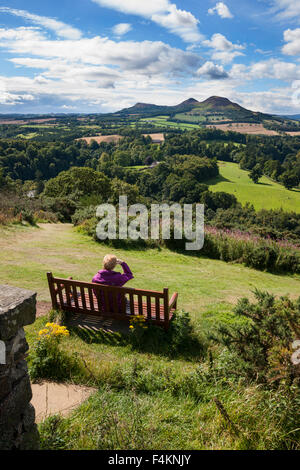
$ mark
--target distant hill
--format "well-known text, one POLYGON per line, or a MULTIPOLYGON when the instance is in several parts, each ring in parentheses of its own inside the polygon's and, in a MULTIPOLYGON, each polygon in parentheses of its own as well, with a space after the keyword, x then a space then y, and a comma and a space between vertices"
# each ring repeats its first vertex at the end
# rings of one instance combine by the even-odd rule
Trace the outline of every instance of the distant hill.
POLYGON ((300 114, 296 114, 294 115, 288 115, 282 116, 283 118, 293 120, 300 120, 300 114))
POLYGON ((169 116, 169 119, 181 122, 208 124, 230 122, 245 122, 260 123, 265 119, 272 118, 271 116, 261 113, 250 111, 224 97, 212 96, 201 103, 192 97, 175 106, 164 106, 146 103, 139 103, 129 108, 124 109, 114 114, 121 115, 138 115, 142 117, 150 117, 162 115, 169 116))
POLYGON ((213 96, 200 103, 199 103, 195 106, 198 108, 203 108, 215 110, 220 109, 218 110, 228 109, 245 110, 245 108, 243 108, 239 105, 235 103, 232 102, 227 98, 217 96, 213 96))
POLYGON ((126 108, 114 114, 123 115, 141 115, 145 116, 146 115, 153 116, 162 114, 167 115, 172 115, 179 112, 187 112, 191 110, 196 106, 200 104, 197 100, 191 98, 175 106, 162 106, 153 104, 143 103, 138 103, 133 106, 129 108, 126 108))
MULTIPOLYGON (((300 132, 300 115, 290 116, 279 116, 251 111, 232 101, 225 97, 216 96, 212 96, 202 102, 200 102, 193 98, 190 98, 175 106, 165 106, 146 103, 139 103, 129 108, 124 109, 114 114, 114 116, 126 117, 127 116, 146 119, 151 117, 151 123, 161 127, 165 125, 180 126, 191 126, 195 127, 202 126, 213 126, 222 129, 226 126, 233 126, 231 130, 234 130, 234 124, 243 124, 258 125, 259 134, 264 133, 264 128, 275 133, 274 135, 279 132, 300 132)), ((240 128, 235 130, 239 132, 240 128)))

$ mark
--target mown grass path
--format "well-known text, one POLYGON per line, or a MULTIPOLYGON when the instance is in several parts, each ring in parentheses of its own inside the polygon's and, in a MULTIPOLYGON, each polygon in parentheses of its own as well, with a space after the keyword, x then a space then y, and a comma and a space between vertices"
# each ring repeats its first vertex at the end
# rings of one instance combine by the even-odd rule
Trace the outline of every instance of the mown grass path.
POLYGON ((9 284, 38 291, 38 301, 50 301, 46 276, 46 271, 51 271, 58 276, 66 277, 71 275, 75 279, 90 281, 95 273, 101 268, 102 258, 108 252, 115 251, 117 256, 127 261, 136 277, 128 285, 139 288, 160 290, 164 287, 170 287, 170 293, 179 291, 179 308, 183 308, 191 313, 194 318, 200 313, 212 307, 226 309, 240 297, 249 295, 255 287, 281 295, 289 294, 293 297, 300 296, 300 276, 275 275, 250 269, 238 264, 231 264, 220 261, 174 253, 167 250, 128 251, 124 250, 114 250, 92 240, 88 237, 79 233, 69 224, 43 224, 38 228, 26 228, 0 229, 0 284, 9 284))

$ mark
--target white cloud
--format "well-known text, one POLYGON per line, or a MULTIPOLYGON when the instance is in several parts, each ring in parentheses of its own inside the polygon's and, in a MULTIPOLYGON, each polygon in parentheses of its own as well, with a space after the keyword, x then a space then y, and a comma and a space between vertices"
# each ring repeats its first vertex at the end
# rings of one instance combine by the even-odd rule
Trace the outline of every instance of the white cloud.
POLYGON ((255 81, 267 78, 267 79, 284 81, 289 83, 300 79, 300 65, 290 62, 282 61, 278 59, 269 59, 264 61, 260 61, 247 66, 243 64, 234 64, 229 73, 230 78, 244 83, 247 81, 255 81))
POLYGON ((21 27, 14 29, 8 29, 0 28, 0 39, 4 42, 0 46, 5 48, 8 44, 19 43, 17 42, 22 42, 30 44, 34 47, 33 45, 38 42, 45 39, 45 37, 42 33, 38 28, 28 27, 21 27))
POLYGON ((196 75, 200 77, 204 76, 213 80, 218 80, 228 78, 228 73, 224 70, 223 66, 217 65, 209 61, 208 61, 204 64, 197 70, 196 75))
POLYGON ((165 13, 163 12, 167 11, 170 4, 168 0, 153 0, 149 1, 133 0, 92 0, 96 3, 100 5, 108 8, 117 10, 127 14, 134 14, 146 17, 150 17, 154 14, 165 13))
POLYGON ((25 102, 29 102, 34 101, 34 96, 30 94, 21 94, 11 93, 6 91, 0 90, 0 105, 11 106, 19 105, 25 102))
POLYGON ((211 15, 217 14, 222 18, 226 19, 230 19, 233 18, 233 15, 226 4, 222 2, 218 2, 214 8, 210 8, 207 12, 211 15))
POLYGON ((212 49, 214 49, 214 53, 212 55, 212 59, 220 61, 223 63, 229 63, 233 61, 235 57, 245 55, 240 51, 246 48, 244 45, 234 44, 230 41, 223 35, 219 33, 215 33, 210 40, 206 40, 202 42, 203 45, 212 49))
POLYGON ((61 108, 67 111, 74 110, 76 110, 76 106, 68 105, 64 104, 66 105, 61 106, 61 108))
MULTIPOLYGON (((288 81, 300 78, 300 66, 289 61, 272 60, 259 62, 248 66, 241 64, 234 64, 229 71, 215 61, 227 63, 237 56, 243 55, 244 45, 234 44, 221 34, 215 34, 201 45, 207 47, 211 57, 201 66, 203 60, 194 52, 172 47, 160 41, 135 41, 113 40, 103 36, 89 37, 66 37, 60 32, 60 38, 49 39, 49 23, 43 25, 27 18, 37 26, 14 28, 0 28, 0 48, 18 70, 16 76, 0 77, 0 83, 4 85, 0 92, 1 111, 11 109, 11 112, 49 112, 60 109, 91 112, 101 112, 116 111, 140 101, 173 105, 193 95, 196 99, 204 99, 211 95, 225 96, 250 108, 265 111, 274 112, 279 109, 293 113, 291 101, 291 87, 275 89, 267 92, 243 93, 237 91, 237 87, 245 86, 247 82, 268 78, 288 81), (22 75, 21 68, 31 69, 22 75)), ((181 36, 188 34, 191 41, 194 29, 190 29, 191 19, 189 12, 180 13, 174 4, 172 9, 169 2, 163 0, 158 3, 154 0, 150 6, 139 0, 139 11, 146 9, 151 16, 158 15, 156 22, 161 21, 168 30, 180 31, 181 36)), ((297 48, 298 29, 285 34, 286 46, 293 43, 293 54, 297 48)), ((123 9, 133 8, 134 2, 123 2, 123 9)), ((58 35, 57 29, 52 29, 58 35)))
POLYGON ((295 80, 300 79, 300 66, 293 63, 282 61, 275 59, 270 59, 270 60, 258 62, 250 67, 249 70, 252 78, 258 79, 267 78, 275 79, 290 82, 295 80))
POLYGON ((245 107, 254 111, 258 111, 273 114, 294 114, 299 113, 299 106, 294 104, 292 99, 291 88, 278 88, 280 87, 265 91, 256 92, 248 93, 236 93, 237 99, 239 103, 245 107))
POLYGON ((127 34, 132 28, 131 24, 127 23, 120 23, 116 25, 112 28, 113 33, 117 36, 121 36, 127 34))
POLYGON ((280 20, 289 20, 289 19, 293 20, 298 19, 296 18, 300 16, 300 4, 298 0, 273 0, 271 12, 276 14, 276 18, 280 20))
POLYGON ((300 55, 300 28, 298 28, 293 30, 289 29, 285 31, 284 32, 284 41, 287 43, 283 46, 282 51, 283 53, 289 55, 300 55))
POLYGON ((198 26, 199 21, 189 11, 178 9, 176 5, 168 1, 170 0, 153 0, 149 1, 133 0, 92 0, 101 6, 116 10, 126 14, 138 15, 151 20, 173 33, 179 35, 185 42, 196 42, 201 40, 203 36, 199 33, 198 26))
POLYGON ((50 40, 39 31, 29 28, 18 28, 16 29, 0 30, 1 47, 12 53, 23 54, 27 54, 41 58, 52 58, 66 60, 72 63, 109 66, 117 66, 123 71, 139 71, 140 74, 147 75, 170 73, 171 74, 185 73, 196 68, 199 64, 200 60, 196 54, 172 47, 160 41, 153 42, 149 41, 136 42, 134 41, 123 41, 117 42, 104 37, 97 36, 92 38, 84 38, 76 41, 66 40, 50 40))
POLYGON ((238 51, 216 51, 218 52, 214 52, 211 57, 212 57, 213 60, 220 61, 224 64, 228 64, 232 62, 235 58, 239 56, 243 56, 244 54, 238 51))
POLYGON ((23 10, 14 9, 6 7, 0 7, 0 13, 8 13, 20 17, 33 23, 44 27, 55 32, 57 36, 69 39, 81 39, 82 35, 81 31, 60 21, 50 18, 33 14, 23 10))
POLYGON ((219 33, 215 33, 210 40, 206 40, 201 43, 208 47, 221 51, 231 51, 237 49, 244 49, 244 46, 240 45, 236 45, 231 42, 223 35, 219 33))
POLYGON ((179 35, 184 41, 189 42, 195 42, 199 41, 202 37, 198 30, 198 20, 189 12, 182 10, 177 9, 176 5, 169 5, 168 13, 160 14, 155 14, 152 16, 152 20, 162 26, 169 30, 173 33, 179 35))

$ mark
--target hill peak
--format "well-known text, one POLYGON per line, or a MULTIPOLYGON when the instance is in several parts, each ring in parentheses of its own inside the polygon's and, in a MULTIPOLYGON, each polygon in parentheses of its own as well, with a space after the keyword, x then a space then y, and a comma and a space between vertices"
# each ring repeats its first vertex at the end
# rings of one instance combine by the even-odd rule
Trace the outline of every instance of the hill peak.
POLYGON ((197 100, 193 98, 190 98, 186 100, 179 104, 181 105, 178 106, 187 105, 195 105, 199 104, 199 100, 198 102, 197 100))
POLYGON ((140 102, 136 103, 132 108, 136 108, 141 109, 151 106, 155 106, 156 105, 140 102))
POLYGON ((202 102, 202 104, 211 106, 216 107, 238 106, 240 106, 232 102, 227 98, 218 96, 211 96, 211 97, 202 102))

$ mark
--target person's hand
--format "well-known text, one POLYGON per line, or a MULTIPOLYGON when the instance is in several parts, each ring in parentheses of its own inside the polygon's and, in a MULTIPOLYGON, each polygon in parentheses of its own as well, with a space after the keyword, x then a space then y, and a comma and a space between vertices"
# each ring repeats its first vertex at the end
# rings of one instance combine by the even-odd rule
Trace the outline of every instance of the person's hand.
POLYGON ((120 266, 123 262, 123 260, 119 259, 117 259, 117 264, 120 264, 120 266))

